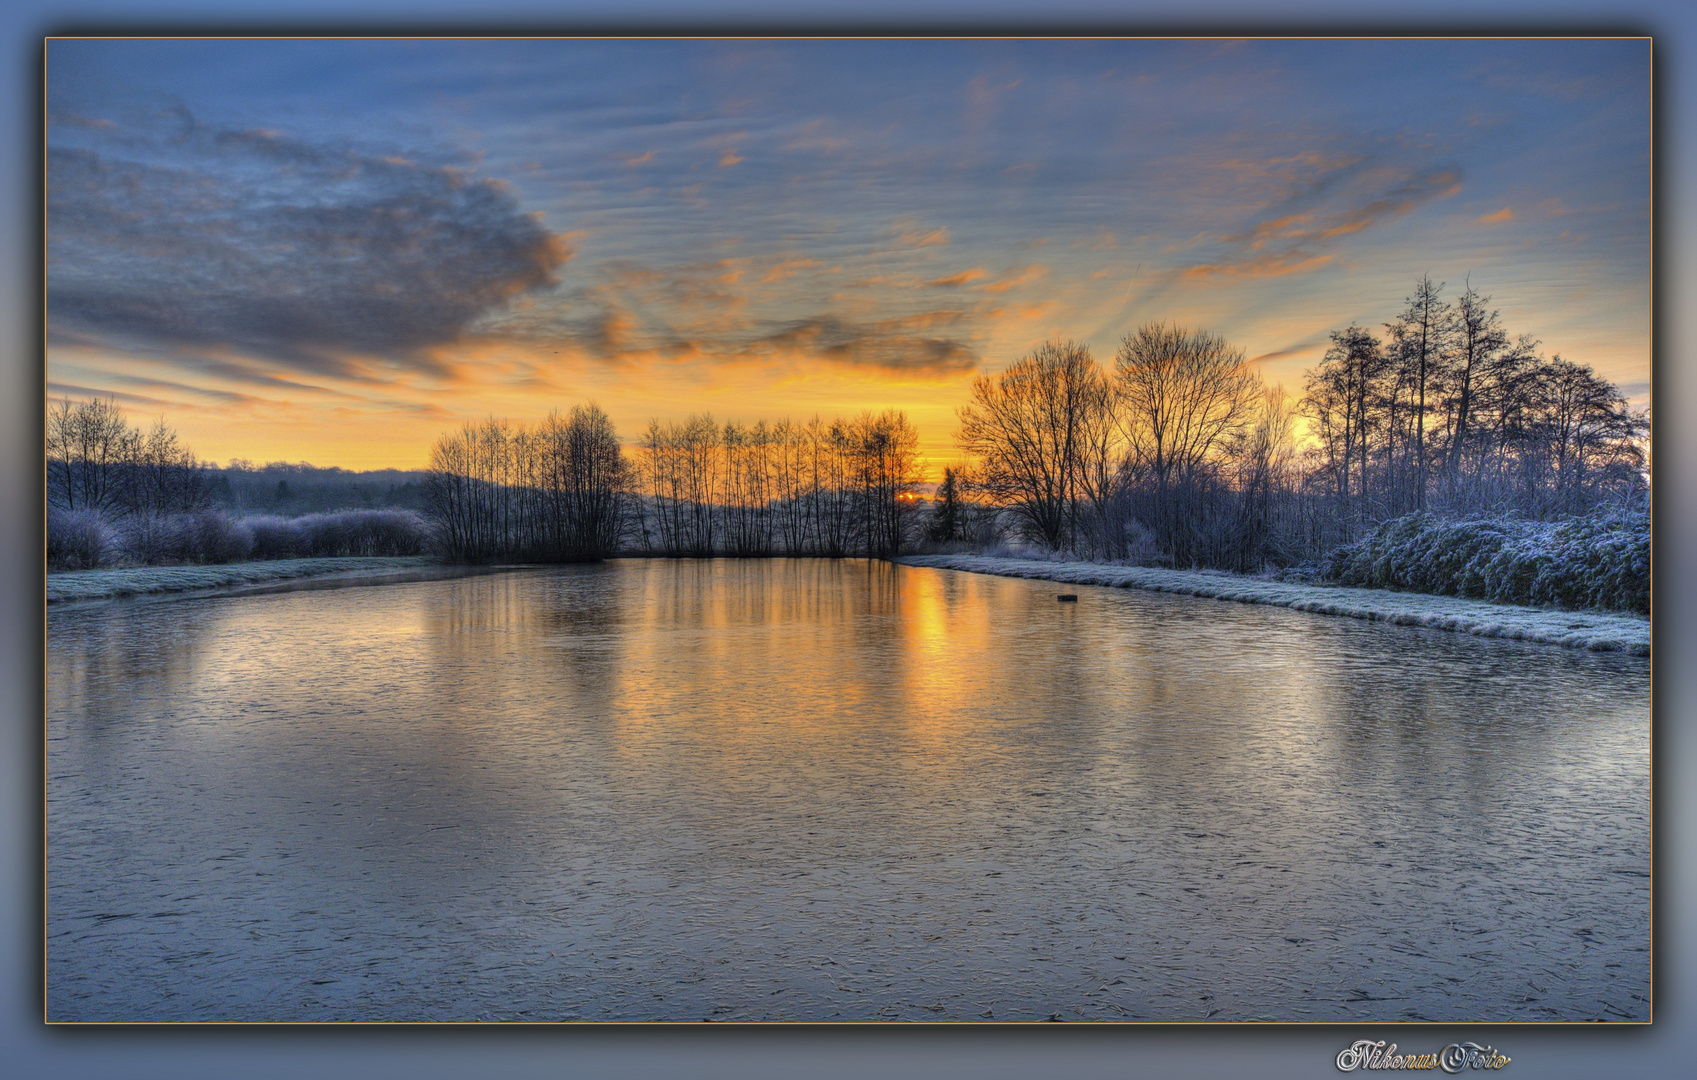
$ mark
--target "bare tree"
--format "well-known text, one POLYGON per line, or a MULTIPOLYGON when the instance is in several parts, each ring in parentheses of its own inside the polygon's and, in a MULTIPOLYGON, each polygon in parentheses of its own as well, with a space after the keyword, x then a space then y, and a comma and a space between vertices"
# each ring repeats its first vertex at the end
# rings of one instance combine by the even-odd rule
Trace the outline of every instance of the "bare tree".
POLYGON ((1077 494, 1088 437, 1085 428, 1093 408, 1099 410, 1105 400, 1102 377, 1085 346, 1066 340, 1046 343, 996 377, 980 376, 973 383, 971 404, 959 409, 958 445, 981 460, 979 488, 994 504, 1010 509, 1031 537, 1053 551, 1070 547, 1076 532, 1077 494))
POLYGON ((64 399, 48 412, 46 432, 49 499, 66 510, 122 510, 126 464, 136 456, 136 446, 142 439, 141 433, 130 428, 114 399, 96 397, 84 403, 64 399))
POLYGON ((1319 365, 1308 372, 1303 409, 1314 424, 1320 458, 1329 477, 1344 540, 1350 539, 1369 516, 1369 450, 1371 438, 1381 418, 1373 407, 1376 399, 1371 388, 1382 374, 1386 362, 1378 340, 1357 325, 1331 334, 1332 345, 1319 365))
POLYGON ((1288 504, 1296 453, 1294 425, 1297 408, 1281 386, 1265 389, 1256 405, 1254 422, 1244 433, 1231 453, 1239 508, 1233 536, 1232 569, 1247 573, 1259 571, 1269 562, 1288 563, 1296 560, 1295 544, 1280 541, 1280 519, 1288 504))
POLYGON ((1177 564, 1192 562, 1199 555, 1198 535, 1203 499, 1220 455, 1251 421, 1261 382, 1247 364, 1243 352, 1215 334, 1152 322, 1122 339, 1116 362, 1116 379, 1120 400, 1119 417, 1129 448, 1132 466, 1150 487, 1151 518, 1160 548, 1177 564))
POLYGON ((1464 456, 1469 447, 1476 404, 1477 380, 1494 357, 1507 346, 1507 336, 1500 324, 1499 312, 1487 308, 1490 298, 1481 294, 1469 284, 1455 305, 1454 331, 1448 364, 1451 374, 1450 396, 1445 404, 1449 420, 1446 480, 1448 498, 1453 507, 1460 497, 1464 456))
POLYGON ((1444 283, 1433 283, 1428 274, 1417 282, 1414 294, 1406 299, 1404 310, 1385 328, 1394 343, 1392 353, 1411 385, 1413 399, 1412 433, 1415 445, 1415 461, 1413 478, 1414 510, 1426 510, 1428 470, 1427 432, 1431 393, 1442 379, 1454 329, 1454 309, 1440 298, 1444 283))
POLYGON ((888 559, 900 554, 912 539, 917 508, 915 493, 920 483, 917 448, 918 434, 902 411, 888 410, 878 416, 866 412, 853 425, 854 477, 861 509, 862 531, 867 556, 888 559))
POLYGON ((440 546, 450 558, 465 561, 519 558, 550 562, 599 560, 617 551, 632 512, 632 475, 608 416, 592 403, 573 407, 565 417, 554 411, 534 430, 492 418, 440 437, 433 448, 424 490, 427 515, 434 522, 440 546))

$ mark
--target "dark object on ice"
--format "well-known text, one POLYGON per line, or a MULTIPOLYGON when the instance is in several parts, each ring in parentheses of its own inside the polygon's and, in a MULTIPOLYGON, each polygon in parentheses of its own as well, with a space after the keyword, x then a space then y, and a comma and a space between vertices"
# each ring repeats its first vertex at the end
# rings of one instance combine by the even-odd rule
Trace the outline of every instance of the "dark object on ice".
POLYGON ((1056 599, 1060 602, 1069 602, 1076 603, 1079 597, 1075 594, 1059 594, 1056 599))

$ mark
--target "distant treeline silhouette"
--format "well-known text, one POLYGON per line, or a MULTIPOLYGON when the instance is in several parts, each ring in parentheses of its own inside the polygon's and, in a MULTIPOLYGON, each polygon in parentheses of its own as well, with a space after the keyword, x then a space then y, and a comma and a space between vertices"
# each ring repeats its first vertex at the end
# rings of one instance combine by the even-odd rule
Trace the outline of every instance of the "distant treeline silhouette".
POLYGON ((804 425, 785 420, 718 426, 709 415, 693 415, 681 423, 651 422, 641 444, 638 541, 644 551, 676 555, 789 555, 894 557, 916 540, 920 478, 916 432, 903 412, 894 410, 825 422, 816 416, 804 425))
POLYGON ((443 554, 458 561, 512 560, 542 562, 594 560, 628 549, 670 556, 865 555, 888 558, 910 545, 916 533, 917 435, 903 413, 893 411, 846 420, 719 425, 708 415, 693 415, 683 422, 652 421, 633 459, 625 456, 605 412, 591 404, 552 414, 534 429, 491 418, 438 439, 424 487, 426 507, 443 554))
POLYGON ((492 418, 440 437, 433 448, 424 486, 425 512, 435 526, 437 547, 445 557, 458 562, 517 561, 563 562, 600 559, 618 550, 634 515, 633 474, 606 414, 594 405, 573 407, 566 416, 555 411, 533 429, 492 418))
POLYGON ((257 468, 242 461, 221 469, 200 462, 161 419, 145 430, 131 426, 114 400, 97 398, 77 403, 66 398, 49 404, 46 426, 47 562, 54 569, 85 569, 116 565, 192 564, 295 557, 423 554, 430 545, 430 523, 404 505, 417 499, 416 482, 406 474, 387 472, 364 476, 340 470, 276 463, 257 468), (298 511, 318 507, 334 511, 289 515, 239 513, 257 506, 298 511))

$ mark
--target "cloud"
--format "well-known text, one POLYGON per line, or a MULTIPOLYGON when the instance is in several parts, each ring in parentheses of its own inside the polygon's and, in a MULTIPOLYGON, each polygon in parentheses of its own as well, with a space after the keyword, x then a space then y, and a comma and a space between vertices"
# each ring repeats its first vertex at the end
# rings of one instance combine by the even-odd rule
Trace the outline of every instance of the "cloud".
POLYGON ((762 284, 772 284, 781 282, 802 270, 814 268, 822 265, 818 260, 810 258, 790 258, 781 261, 771 267, 758 281, 762 284))
POLYGON ((943 246, 950 243, 950 234, 946 226, 928 230, 911 222, 901 222, 896 226, 896 238, 902 245, 911 247, 943 246))
POLYGON ((904 318, 858 323, 827 315, 794 321, 748 342, 739 351, 742 357, 783 359, 793 354, 839 363, 874 368, 893 373, 943 376, 963 374, 977 369, 978 354, 961 341, 925 333, 937 326, 957 324, 965 318, 960 312, 933 312, 904 318))
POLYGON ((171 380, 161 380, 121 372, 117 373, 107 373, 104 377, 106 381, 134 387, 165 391, 180 395, 207 398, 224 405, 253 405, 265 403, 268 399, 253 395, 193 385, 171 380))
POLYGON ((1501 224, 1511 222, 1516 218, 1512 208, 1505 207, 1495 212, 1476 218, 1476 224, 1501 224))
POLYGON ((1219 238, 1216 259, 1184 267, 1181 276, 1188 279, 1263 278, 1309 273, 1335 263, 1337 254, 1328 250, 1343 239, 1407 214, 1429 201, 1454 195, 1462 186, 1461 169, 1449 165, 1421 170, 1378 163, 1366 156, 1306 154, 1277 160, 1265 166, 1242 162, 1226 163, 1236 173, 1258 178, 1275 176, 1277 165, 1294 165, 1297 171, 1286 179, 1285 196, 1262 204, 1261 212, 1266 215, 1242 230, 1219 238))
POLYGON ((747 159, 742 156, 738 155, 735 148, 724 150, 718 162, 719 167, 724 168, 734 166, 747 159))
POLYGON ((929 286, 960 286, 987 276, 987 271, 980 268, 973 268, 955 274, 938 278, 925 283, 929 286))
POLYGON ((1227 278, 1267 278, 1309 273, 1331 264, 1336 257, 1330 254, 1312 255, 1300 252, 1263 255, 1244 260, 1198 265, 1186 268, 1181 275, 1186 278, 1208 280, 1227 278))
POLYGON ((611 365, 702 364, 709 368, 728 368, 753 363, 821 363, 910 375, 951 376, 976 369, 978 353, 960 338, 969 325, 968 312, 942 310, 884 319, 858 320, 839 313, 822 313, 799 319, 763 321, 740 330, 666 325, 638 318, 622 308, 612 307, 596 316, 544 331, 528 342, 531 347, 611 365))
POLYGON ((983 286, 984 293, 1002 293, 1043 278, 1047 273, 1047 268, 1039 264, 1032 264, 1023 268, 1013 276, 994 283, 983 286))
POLYGON ((1293 345, 1259 354, 1249 358, 1248 363, 1256 365, 1298 357, 1311 356, 1327 340, 1324 334, 1307 336, 1293 345))
POLYGON ((105 398, 115 400, 122 404, 145 407, 150 409, 176 407, 177 402, 104 388, 97 389, 81 385, 51 381, 46 384, 47 395, 50 400, 65 398, 76 400, 87 400, 95 398, 105 398))
POLYGON ((171 131, 129 130, 87 145, 50 144, 47 154, 47 303, 49 328, 164 346, 236 351, 315 374, 354 375, 356 356, 379 357, 403 370, 444 374, 430 349, 457 340, 473 321, 527 291, 549 285, 571 252, 565 242, 520 208, 506 185, 392 152, 303 142, 272 131, 211 128, 178 109, 171 131))

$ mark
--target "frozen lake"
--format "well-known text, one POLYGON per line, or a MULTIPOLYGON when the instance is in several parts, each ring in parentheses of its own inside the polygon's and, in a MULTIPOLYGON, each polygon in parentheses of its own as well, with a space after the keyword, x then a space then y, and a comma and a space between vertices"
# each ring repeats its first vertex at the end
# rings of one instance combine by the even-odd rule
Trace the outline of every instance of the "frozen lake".
POLYGON ((439 581, 257 596, 114 602, 50 611, 47 632, 47 1007, 52 1020, 1315 1020, 1648 1020, 1650 720, 1648 661, 1186 597, 849 561, 630 561, 439 581))

